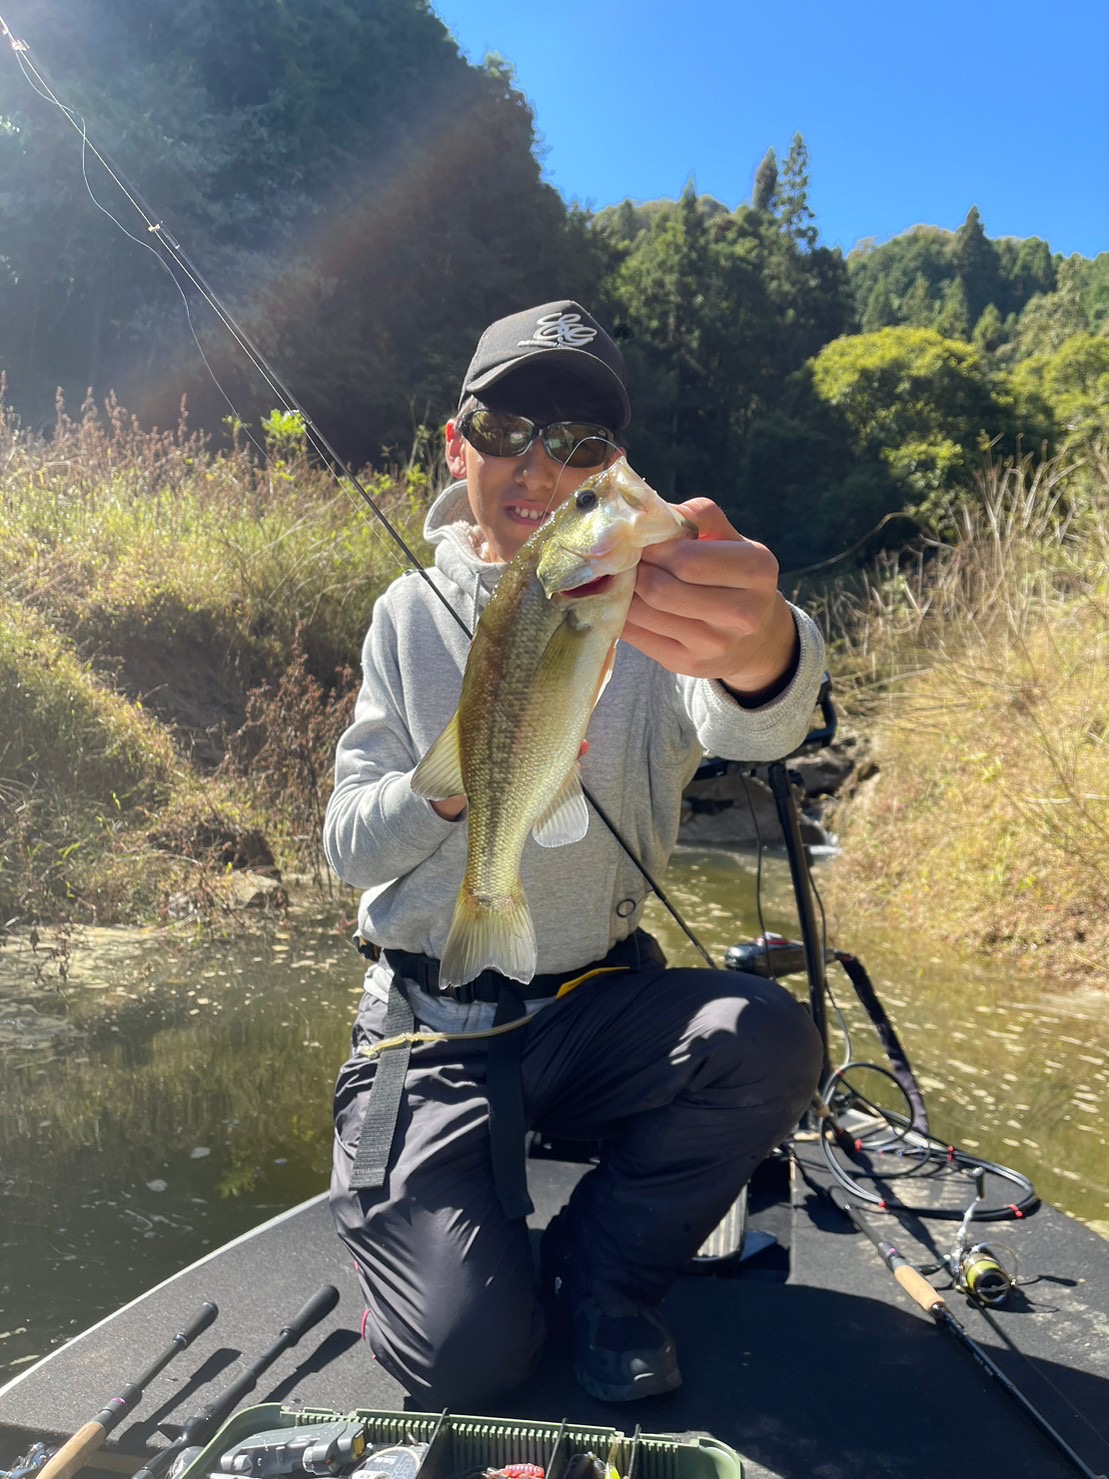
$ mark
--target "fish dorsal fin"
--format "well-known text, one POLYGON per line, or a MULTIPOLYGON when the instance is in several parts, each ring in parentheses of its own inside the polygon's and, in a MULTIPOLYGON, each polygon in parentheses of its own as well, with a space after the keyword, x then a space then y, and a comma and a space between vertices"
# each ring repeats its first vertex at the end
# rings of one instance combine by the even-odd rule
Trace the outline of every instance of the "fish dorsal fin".
POLYGON ((414 794, 433 801, 464 794, 459 743, 459 716, 457 710, 450 722, 417 766, 412 776, 411 787, 414 794))
POLYGON ((576 763, 569 772, 558 793, 544 812, 537 818, 532 834, 538 844, 545 847, 555 847, 579 841, 584 838, 588 829, 588 812, 581 785, 579 768, 576 763))

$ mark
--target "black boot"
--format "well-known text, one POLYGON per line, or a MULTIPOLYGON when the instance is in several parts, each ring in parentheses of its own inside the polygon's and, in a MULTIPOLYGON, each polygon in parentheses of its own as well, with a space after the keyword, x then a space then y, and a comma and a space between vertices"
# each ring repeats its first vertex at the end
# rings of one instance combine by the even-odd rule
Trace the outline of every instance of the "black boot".
POLYGON ((674 1340, 657 1307, 641 1303, 612 1285, 592 1279, 572 1253, 556 1216, 542 1236, 540 1253, 542 1287, 550 1324, 570 1336, 576 1380, 588 1394, 600 1401, 623 1402, 657 1395, 676 1389, 681 1383, 674 1340))

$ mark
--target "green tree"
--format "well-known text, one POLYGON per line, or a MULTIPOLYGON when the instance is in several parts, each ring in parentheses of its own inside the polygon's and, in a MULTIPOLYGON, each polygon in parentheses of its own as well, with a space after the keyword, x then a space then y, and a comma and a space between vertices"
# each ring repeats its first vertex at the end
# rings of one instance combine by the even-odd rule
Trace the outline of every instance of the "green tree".
POLYGON ((879 280, 875 284, 869 298, 862 318, 861 327, 864 333, 874 332, 882 328, 892 326, 898 321, 897 315, 885 280, 879 280))
POLYGON ((1056 285, 1056 267, 1047 241, 1034 237, 1018 241, 1003 241, 998 243, 998 249, 1001 274, 1006 286, 1005 302, 997 304, 1004 313, 1020 312, 1032 296, 1053 291, 1056 285))
POLYGON ((968 327, 976 322, 989 303, 997 303, 1002 296, 999 254, 995 246, 986 236, 977 207, 972 206, 962 226, 956 231, 951 252, 951 264, 955 277, 961 282, 964 294, 968 327))
POLYGON ((1032 355, 1047 355, 1058 349, 1072 336, 1088 332, 1090 324, 1084 300, 1083 259, 1074 256, 1058 263, 1055 291, 1035 295, 1026 304, 1019 318, 1017 333, 1018 351, 1022 358, 1032 355))
POLYGON ((991 302, 983 311, 974 327, 972 340, 977 348, 987 354, 993 354, 1006 338, 1006 329, 997 306, 991 302))
POLYGON ((826 346, 813 362, 813 385, 818 396, 844 419, 856 455, 862 463, 883 463, 903 487, 907 505, 922 517, 934 517, 949 492, 979 464, 982 442, 1014 433, 1011 392, 1004 378, 991 377, 979 352, 968 344, 948 339, 929 329, 891 328, 872 334, 841 338, 826 346))
POLYGON ((923 273, 918 273, 909 290, 901 302, 900 314, 902 322, 912 327, 927 327, 933 323, 938 305, 928 281, 923 273))
POLYGON ((780 231, 800 247, 811 250, 815 246, 819 236, 819 230, 815 223, 815 216, 809 205, 809 154, 802 135, 798 133, 793 137, 786 161, 778 173, 770 200, 771 209, 780 231))
POLYGON ((970 315, 965 287, 961 277, 956 277, 949 280, 945 287, 943 297, 934 314, 933 327, 944 337, 949 339, 966 340, 970 338, 970 315))
POLYGON ((773 148, 769 148, 761 163, 756 174, 752 197, 752 208, 764 213, 770 209, 778 185, 778 167, 776 154, 773 148))
POLYGON ((635 388, 636 418, 632 431, 632 455, 645 475, 668 494, 680 495, 711 489, 726 506, 741 507, 745 440, 758 419, 782 401, 790 375, 831 338, 849 326, 851 306, 842 256, 822 248, 810 249, 776 218, 745 207, 731 213, 711 199, 697 197, 690 185, 679 202, 656 211, 649 230, 630 242, 612 281, 618 331, 622 335, 635 388))
POLYGON ((1023 404, 1045 403, 1054 424, 1058 445, 1067 448, 1083 447, 1097 437, 1109 434, 1109 338, 1084 333, 1071 336, 1051 353, 1030 357, 1013 368, 1013 385, 1023 404))

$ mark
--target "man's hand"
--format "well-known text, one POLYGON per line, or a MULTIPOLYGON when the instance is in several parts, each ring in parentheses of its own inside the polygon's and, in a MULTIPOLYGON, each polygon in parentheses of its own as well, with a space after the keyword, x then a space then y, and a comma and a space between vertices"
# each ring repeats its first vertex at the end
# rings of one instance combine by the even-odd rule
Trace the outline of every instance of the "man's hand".
POLYGON ((713 501, 696 497, 675 507, 699 528, 698 540, 674 540, 644 549, 638 571, 635 593, 622 637, 672 672, 722 681, 746 707, 754 707, 774 696, 788 682, 797 661, 798 639, 792 613, 777 587, 778 563, 767 548, 740 535, 713 501))

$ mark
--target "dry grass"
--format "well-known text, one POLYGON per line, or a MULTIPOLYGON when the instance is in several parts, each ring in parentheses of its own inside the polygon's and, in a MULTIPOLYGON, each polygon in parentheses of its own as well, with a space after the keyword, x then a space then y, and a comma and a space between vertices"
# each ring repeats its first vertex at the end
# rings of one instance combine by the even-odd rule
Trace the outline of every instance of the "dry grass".
MULTIPOLYGON (((318 858, 318 818, 333 759, 334 733, 350 703, 351 673, 376 594, 403 564, 358 498, 309 460, 296 418, 270 418, 263 455, 236 431, 230 447, 215 451, 182 420, 171 432, 145 431, 111 398, 102 409, 88 402, 74 420, 61 404, 50 435, 28 435, 0 404, 0 711, 8 717, 0 732, 0 930, 40 922, 100 923, 156 918, 193 901, 204 910, 238 840, 260 830, 280 866, 300 869, 318 858), (264 748, 265 774, 280 778, 266 791, 217 766, 246 720, 264 748)), ((416 465, 362 478, 412 544, 418 541, 428 475, 416 465)))
POLYGON ((1109 612, 1109 457, 1095 449, 1080 463, 1021 461, 989 468, 976 498, 953 511, 955 538, 920 550, 915 562, 890 562, 870 580, 862 597, 841 594, 829 605, 842 632, 839 663, 845 707, 871 741, 879 777, 839 814, 844 856, 831 881, 833 908, 841 920, 862 909, 929 937, 946 936, 1041 969, 1057 979, 1109 984, 1109 612))

